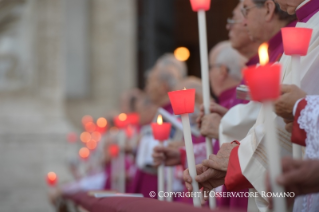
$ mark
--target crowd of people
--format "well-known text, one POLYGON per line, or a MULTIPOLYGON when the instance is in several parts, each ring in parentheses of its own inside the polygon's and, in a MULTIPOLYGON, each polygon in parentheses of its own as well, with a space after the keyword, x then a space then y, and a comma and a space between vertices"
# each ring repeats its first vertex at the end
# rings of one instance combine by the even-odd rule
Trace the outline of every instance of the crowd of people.
MULTIPOLYGON (((73 170, 75 182, 59 185, 51 200, 62 194, 84 190, 119 190, 116 184, 119 178, 116 164, 118 153, 113 145, 119 145, 120 130, 112 120, 120 114, 138 114, 139 119, 138 123, 132 123, 126 131, 126 142, 124 146, 120 146, 119 151, 125 153, 125 193, 140 193, 146 198, 157 198, 157 195, 149 197, 152 190, 158 195, 157 182, 157 167, 162 164, 173 169, 173 181, 172 192, 192 192, 192 179, 196 180, 203 191, 244 192, 259 192, 272 191, 268 178, 268 158, 272 156, 265 149, 265 113, 261 103, 237 98, 236 87, 246 84, 241 71, 248 66, 255 66, 259 64, 258 47, 263 43, 268 42, 269 63, 282 63, 281 94, 274 104, 273 119, 276 124, 281 149, 283 173, 277 177, 276 183, 284 187, 287 191, 296 193, 293 198, 287 198, 287 206, 295 211, 319 211, 319 85, 319 0, 241 0, 233 11, 233 17, 227 20, 227 29, 229 33, 229 40, 220 42, 212 48, 209 54, 209 78, 212 95, 209 114, 204 114, 201 78, 187 75, 187 65, 176 59, 173 54, 166 54, 159 58, 146 75, 146 85, 144 90, 133 89, 122 95, 118 113, 111 112, 107 118, 108 130, 102 137, 94 154, 99 160, 91 160, 96 164, 80 176, 73 170), (191 127, 201 135, 192 135, 197 175, 194 179, 189 174, 183 137, 180 129, 173 127, 169 140, 162 145, 153 137, 151 123, 155 122, 160 108, 173 115, 173 111, 167 92, 184 89, 183 87, 196 89, 194 113, 190 114, 191 127), (284 54, 283 42, 281 31, 282 27, 305 27, 314 29, 307 56, 301 57, 301 87, 293 86, 292 73, 293 67, 291 57, 284 54), (292 143, 304 146, 303 159, 292 159, 292 143), (206 151, 205 136, 211 140, 214 153, 207 158, 206 151)), ((255 197, 221 197, 216 199, 217 207, 255 211, 269 211, 273 202, 271 198, 260 195, 255 197)), ((172 201, 182 202, 192 205, 192 197, 174 197, 172 201)))

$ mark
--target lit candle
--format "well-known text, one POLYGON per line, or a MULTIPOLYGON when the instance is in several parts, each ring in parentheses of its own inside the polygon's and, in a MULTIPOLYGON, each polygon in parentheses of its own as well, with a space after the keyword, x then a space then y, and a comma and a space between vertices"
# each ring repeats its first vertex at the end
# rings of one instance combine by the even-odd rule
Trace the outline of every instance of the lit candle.
MULTIPOLYGON (((280 93, 280 85, 281 65, 277 64, 272 65, 268 64, 268 45, 263 43, 259 49, 259 53, 261 66, 255 67, 250 67, 246 68, 243 72, 248 86, 250 90, 251 99, 254 101, 258 101, 263 102, 263 108, 265 120, 265 124, 264 129, 266 133, 265 139, 265 143, 267 151, 269 169, 271 186, 273 192, 278 193, 284 192, 284 188, 276 184, 275 180, 282 172, 281 165, 280 148, 279 141, 277 136, 276 129, 275 117, 273 111, 273 101, 279 97, 280 93)), ((284 198, 273 198, 274 206, 274 211, 286 211, 286 203, 284 198)))
POLYGON ((185 142, 187 160, 190 174, 192 181, 193 192, 196 192, 193 198, 193 202, 194 206, 199 207, 201 206, 201 202, 199 194, 199 188, 198 184, 195 180, 195 176, 197 175, 196 170, 195 158, 193 148, 190 126, 189 118, 188 114, 194 112, 195 96, 195 89, 187 89, 189 90, 184 89, 184 90, 170 92, 168 93, 175 115, 181 115, 182 121, 184 138, 185 142))
MULTIPOLYGON (((206 24, 206 20, 205 11, 209 10, 210 8, 211 0, 190 0, 193 11, 197 12, 198 16, 199 35, 200 47, 201 74, 202 83, 203 97, 203 103, 205 115, 210 113, 210 96, 209 77, 208 58, 207 39, 206 24)), ((212 149, 213 149, 211 140, 207 136, 206 139, 206 152, 207 160, 212 153, 213 155, 212 149)), ((210 208, 212 209, 216 207, 216 200, 212 197, 211 196, 209 200, 210 208)))
MULTIPOLYGON (((306 28, 286 27, 281 29, 283 40, 284 51, 286 55, 291 55, 292 65, 292 83, 300 87, 301 76, 300 71, 301 73, 300 66, 300 57, 303 56, 307 55, 308 49, 312 34, 313 29, 306 28)), ((302 157, 302 151, 301 146, 296 144, 292 144, 293 146, 293 157, 296 159, 301 159, 302 157)))
POLYGON ((126 172, 125 167, 125 151, 126 137, 125 128, 130 124, 129 122, 128 115, 124 113, 121 113, 120 115, 114 118, 114 122, 116 126, 120 129, 121 129, 118 134, 118 144, 120 149, 119 156, 117 159, 118 165, 118 188, 119 192, 124 193, 125 193, 126 182, 125 179, 126 172))
MULTIPOLYGON (((163 142, 168 139, 170 134, 171 128, 171 124, 169 123, 163 123, 163 120, 161 115, 158 115, 157 122, 158 123, 152 123, 151 125, 154 138, 155 139, 159 141, 161 146, 163 146, 163 142)), ((158 168, 158 192, 164 192, 164 164, 162 163, 158 168)), ((163 202, 164 198, 165 197, 158 195, 158 199, 163 202)))
POLYGON ((47 179, 47 184, 52 187, 56 185, 57 181, 57 177, 56 173, 52 172, 50 172, 47 174, 46 181, 47 179))

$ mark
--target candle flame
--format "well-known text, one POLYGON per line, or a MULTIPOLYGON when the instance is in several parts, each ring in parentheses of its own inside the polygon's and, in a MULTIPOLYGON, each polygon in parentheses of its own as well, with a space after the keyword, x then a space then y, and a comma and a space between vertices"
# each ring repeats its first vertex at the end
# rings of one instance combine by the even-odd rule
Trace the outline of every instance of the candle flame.
POLYGON ((49 172, 47 175, 48 179, 51 181, 55 181, 57 179, 57 175, 53 172, 49 172))
POLYGON ((269 62, 268 49, 268 44, 266 43, 262 43, 264 44, 261 44, 258 50, 259 55, 260 63, 263 67, 265 65, 269 62))
POLYGON ((125 121, 127 119, 127 115, 125 113, 121 113, 119 116, 119 120, 121 121, 125 121))
POLYGON ((185 86, 183 90, 186 90, 186 88, 185 86))
POLYGON ((163 124, 163 120, 161 115, 158 115, 157 122, 157 124, 162 125, 163 124))

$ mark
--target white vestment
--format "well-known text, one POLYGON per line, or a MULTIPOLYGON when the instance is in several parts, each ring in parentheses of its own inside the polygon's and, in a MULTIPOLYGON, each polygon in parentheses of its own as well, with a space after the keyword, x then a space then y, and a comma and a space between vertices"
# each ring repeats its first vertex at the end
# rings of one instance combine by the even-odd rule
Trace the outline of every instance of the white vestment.
MULTIPOLYGON (((265 182, 265 177, 268 167, 267 153, 264 143, 264 139, 265 135, 263 127, 264 121, 264 114, 263 109, 261 109, 255 124, 249 131, 245 138, 239 141, 241 142, 238 152, 239 161, 243 175, 245 176, 259 193, 266 191, 265 182)), ((307 56, 301 58, 300 73, 301 71, 301 89, 310 94, 319 94, 319 24, 319 13, 317 13, 306 23, 297 23, 297 27, 313 28, 313 32, 307 56)), ((233 132, 244 131, 245 127, 241 128, 241 123, 246 123, 246 117, 242 115, 240 116, 241 120, 235 120, 236 116, 233 117, 226 115, 221 122, 221 128, 220 135, 221 143, 230 142, 233 140, 239 140, 236 136, 236 134, 232 137, 228 135, 233 135, 233 132), (228 125, 226 127, 223 125, 226 121, 228 119, 228 125), (234 124, 230 124, 232 121, 234 124)), ((280 143, 282 156, 292 155, 292 145, 290 140, 291 136, 285 129, 285 124, 281 118, 277 117, 275 113, 273 113, 273 119, 277 122, 278 135, 280 143)), ((283 67, 282 72, 282 84, 292 84, 292 77, 291 56, 283 55, 280 61, 283 67)), ((255 199, 259 211, 268 211, 268 199, 260 196, 255 199)), ((238 114, 246 112, 243 105, 242 111, 238 111, 238 114)))

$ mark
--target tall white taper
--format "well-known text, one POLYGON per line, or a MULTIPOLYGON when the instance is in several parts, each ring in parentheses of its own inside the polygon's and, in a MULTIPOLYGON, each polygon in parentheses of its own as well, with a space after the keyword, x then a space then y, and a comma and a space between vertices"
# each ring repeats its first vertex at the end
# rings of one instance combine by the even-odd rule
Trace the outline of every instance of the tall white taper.
MULTIPOLYGON (((276 125, 274 120, 273 107, 273 102, 265 102, 263 106, 265 117, 265 125, 266 137, 265 139, 269 169, 269 173, 272 192, 280 194, 283 194, 284 188, 276 183, 276 178, 282 173, 279 141, 277 136, 276 125)), ((287 211, 285 198, 273 198, 273 212, 283 212, 287 211)))
MULTIPOLYGON (((292 74, 293 84, 294 84, 300 88, 300 83, 301 77, 300 70, 300 56, 298 55, 294 55, 291 57, 292 61, 292 74)), ((302 159, 302 150, 301 146, 297 144, 293 144, 293 158, 298 159, 302 159)))
MULTIPOLYGON (((200 46, 200 50, 201 72, 202 83, 203 95, 203 102, 205 114, 209 114, 210 112, 210 108, 209 110, 210 105, 209 76, 208 52, 207 43, 206 21, 205 11, 203 10, 199 10, 198 13, 199 36, 200 46)), ((206 148, 207 160, 212 153, 212 143, 211 139, 207 138, 206 139, 206 148)), ((216 207, 216 201, 214 197, 209 197, 209 205, 211 209, 217 208, 216 207)))
POLYGON ((185 143, 187 160, 189 172, 192 179, 193 194, 193 204, 195 207, 199 207, 201 206, 201 202, 199 188, 198 184, 195 180, 195 176, 197 175, 196 169, 195 158, 193 149, 193 145, 191 135, 190 127, 190 123, 188 114, 184 114, 182 115, 181 116, 182 120, 184 137, 185 143))
POLYGON ((125 147, 126 135, 124 130, 121 130, 119 133, 118 142, 119 140, 119 146, 120 150, 118 158, 118 164, 119 168, 118 173, 118 191, 122 193, 125 193, 126 182, 126 178, 125 161, 125 147))
MULTIPOLYGON (((164 163, 162 163, 162 164, 158 166, 158 200, 163 201, 164 201, 164 197, 163 192, 165 192, 164 187, 164 163), (162 195, 159 195, 161 191, 162 195)), ((160 142, 160 146, 163 146, 163 144, 164 143, 160 142)))

